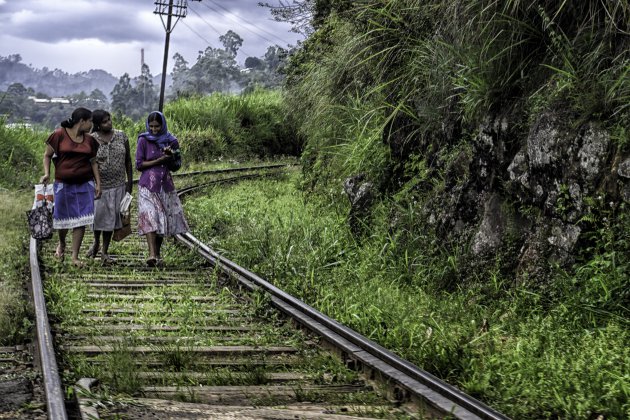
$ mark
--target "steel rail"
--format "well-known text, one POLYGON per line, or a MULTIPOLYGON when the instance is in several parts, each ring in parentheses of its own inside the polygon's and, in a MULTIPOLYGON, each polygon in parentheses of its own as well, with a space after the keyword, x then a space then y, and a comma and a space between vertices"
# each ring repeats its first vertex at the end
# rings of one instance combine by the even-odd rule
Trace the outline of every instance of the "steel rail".
POLYGON ((64 394, 59 374, 54 348, 53 339, 48 318, 39 265, 37 248, 38 244, 36 239, 31 238, 29 251, 31 276, 32 280, 32 297, 34 305, 38 349, 44 384, 44 390, 46 398, 48 418, 52 420, 65 420, 68 418, 64 400, 64 394))
MULTIPOLYGON (((68 420, 64 399, 64 395, 55 354, 53 340, 47 312, 38 258, 37 241, 31 237, 29 254, 32 283, 32 297, 35 311, 36 333, 36 338, 44 385, 44 392, 46 397, 48 418, 52 420, 68 420)), ((292 165, 290 164, 276 164, 270 165, 201 171, 172 174, 180 177, 201 174, 239 172, 251 170, 272 169, 292 165)))
POLYGON ((479 401, 396 355, 353 330, 345 326, 278 288, 262 278, 222 256, 189 233, 177 235, 177 239, 190 248, 195 250, 207 260, 246 284, 250 284, 267 292, 276 299, 275 303, 283 312, 287 312, 314 331, 349 351, 363 361, 398 382, 405 388, 441 411, 454 416, 459 419, 481 419, 504 420, 509 418, 479 401), (363 355, 362 350, 377 359, 376 361, 363 355), (396 372, 390 370, 395 368, 396 372))
POLYGON ((224 173, 239 172, 253 170, 272 169, 284 167, 289 166, 294 166, 297 164, 291 163, 285 163, 283 164, 275 164, 267 165, 251 166, 234 168, 214 169, 196 171, 184 172, 177 172, 170 174, 174 177, 181 177, 204 174, 215 174, 224 173))

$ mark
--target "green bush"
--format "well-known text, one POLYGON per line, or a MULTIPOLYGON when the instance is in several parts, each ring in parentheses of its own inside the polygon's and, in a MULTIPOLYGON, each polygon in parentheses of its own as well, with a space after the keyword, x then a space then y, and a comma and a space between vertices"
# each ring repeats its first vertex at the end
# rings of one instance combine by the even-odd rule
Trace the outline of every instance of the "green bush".
POLYGON ((216 93, 209 96, 199 98, 181 99, 167 105, 165 112, 169 122, 169 130, 179 138, 183 152, 197 161, 226 157, 230 158, 255 157, 262 158, 277 155, 298 155, 301 150, 301 142, 289 113, 284 105, 280 92, 276 91, 256 90, 247 94, 237 95, 216 93))
POLYGON ((45 146, 45 141, 49 134, 44 132, 36 131, 26 127, 18 128, 9 128, 5 126, 4 121, 0 118, 0 139, 2 139, 2 148, 3 152, 0 156, 0 187, 10 189, 18 188, 19 189, 31 188, 34 183, 38 182, 39 178, 43 173, 42 162, 43 151, 45 146))

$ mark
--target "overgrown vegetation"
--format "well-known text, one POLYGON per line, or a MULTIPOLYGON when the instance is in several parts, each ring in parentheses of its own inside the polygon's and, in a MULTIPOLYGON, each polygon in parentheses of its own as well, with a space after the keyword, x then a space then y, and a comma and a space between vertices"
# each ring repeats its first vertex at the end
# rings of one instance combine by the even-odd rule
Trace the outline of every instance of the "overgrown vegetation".
MULTIPOLYGON (((294 156, 300 152, 302 145, 300 138, 296 134, 290 115, 286 112, 280 94, 275 91, 254 91, 248 94, 240 96, 216 94, 206 98, 183 100, 167 105, 166 110, 170 130, 178 136, 184 153, 184 169, 200 169, 210 161, 215 161, 217 167, 233 164, 235 159, 254 158, 267 158, 281 154, 294 156)), ((42 173, 42 157, 48 132, 25 125, 10 129, 0 118, 0 135, 5 153, 0 160, 0 191, 2 195, 3 235, 0 263, 3 272, 0 299, 0 341, 5 344, 18 343, 27 337, 29 324, 24 300, 21 299, 28 260, 24 258, 28 235, 24 212, 31 207, 33 184, 37 183, 42 173)), ((130 139, 132 155, 135 151, 138 134, 145 131, 144 121, 134 121, 126 116, 114 115, 114 127, 123 130, 130 139)))
POLYGON ((43 150, 47 134, 35 131, 26 127, 10 128, 6 127, 4 119, 0 118, 0 139, 2 139, 2 147, 3 153, 0 159, 0 188, 9 189, 22 189, 31 187, 34 180, 34 174, 42 172, 41 166, 43 150))
POLYGON ((178 135, 184 152, 188 156, 197 161, 205 161, 222 157, 238 158, 243 157, 253 157, 262 158, 281 155, 297 156, 301 151, 303 142, 297 131, 293 114, 285 107, 280 91, 256 90, 250 93, 241 95, 231 95, 216 93, 209 96, 193 99, 181 100, 168 104, 165 113, 170 122, 169 130, 178 135))
POLYGON ((576 113, 583 120, 594 119, 604 121, 608 127, 626 126, 630 120, 628 104, 630 97, 630 43, 629 39, 630 4, 626 1, 557 2, 542 0, 532 2, 481 0, 464 2, 448 0, 423 1, 411 0, 348 2, 326 2, 305 0, 318 14, 314 33, 294 56, 288 69, 288 100, 308 141, 305 154, 309 178, 320 180, 351 175, 359 167, 378 183, 384 166, 393 168, 405 181, 416 173, 402 175, 409 157, 419 153, 427 155, 432 167, 437 167, 436 151, 455 146, 460 139, 471 139, 481 119, 489 113, 512 110, 520 119, 521 128, 536 111, 551 107, 564 107, 576 113))
MULTIPOLYGON (((627 418, 629 373, 628 328, 630 248, 628 208, 620 199, 611 206, 606 185, 584 197, 585 211, 575 223, 582 231, 570 265, 545 261, 548 276, 531 284, 514 281, 514 255, 520 248, 519 235, 508 226, 504 248, 482 261, 470 261, 470 242, 452 233, 458 226, 432 224, 427 209, 444 204, 437 199, 471 186, 470 179, 480 127, 488 116, 509 116, 511 129, 504 145, 513 157, 539 114, 560 109, 568 127, 594 122, 611 135, 611 157, 628 155, 630 119, 630 6, 628 1, 592 0, 582 2, 410 0, 326 1, 304 0, 296 12, 313 12, 313 34, 290 59, 285 93, 257 91, 245 96, 216 95, 166 104, 170 130, 178 136, 189 162, 238 157, 302 153, 304 172, 283 182, 270 181, 212 190, 207 197, 188 202, 187 211, 197 233, 223 252, 326 313, 515 418, 627 418), (363 235, 354 235, 346 228, 348 209, 342 187, 343 179, 360 172, 377 187, 378 196, 364 220, 363 235)), ((545 208, 511 197, 502 204, 506 212, 537 221, 545 216, 545 208)), ((562 221, 574 209, 569 185, 561 184, 552 211, 562 221)), ((125 129, 133 143, 145 125, 121 118, 114 124, 125 129)), ((13 163, 2 166, 3 183, 16 188, 22 178, 7 174, 13 163)), ((496 179, 491 187, 509 197, 508 183, 496 179)))
POLYGON ((627 299, 618 284, 626 284, 630 250, 627 238, 611 233, 605 245, 593 260, 577 270, 578 276, 560 272, 551 296, 535 293, 523 287, 516 287, 498 271, 476 274, 484 277, 473 287, 461 287, 450 293, 431 286, 447 281, 457 269, 457 255, 450 255, 420 230, 413 232, 415 246, 407 246, 402 239, 388 232, 386 207, 391 204, 384 203, 370 234, 359 243, 355 240, 346 223, 347 206, 309 197, 299 190, 301 176, 294 175, 283 181, 260 181, 224 188, 214 188, 196 199, 187 201, 187 211, 195 227, 195 233, 224 254, 329 315, 514 418, 626 418, 628 413, 628 323, 624 305, 627 299))
MULTIPOLYGON (((349 209, 326 203, 345 202, 342 181, 359 174, 374 185, 377 197, 364 220, 364 234, 339 239, 344 223, 304 221, 304 232, 294 225, 312 214, 285 203, 271 210, 246 210, 264 219, 268 212, 278 218, 252 224, 228 212, 217 210, 221 247, 234 253, 236 243, 254 243, 262 238, 273 247, 265 253, 276 256, 273 267, 241 247, 234 255, 294 289, 317 305, 415 362, 517 418, 563 418, 628 417, 628 368, 609 368, 616 364, 627 365, 628 287, 630 259, 628 208, 620 196, 599 185, 585 192, 582 217, 567 223, 582 232, 569 264, 557 264, 551 259, 540 259, 531 270, 518 271, 524 235, 508 223, 502 238, 502 247, 489 255, 472 255, 472 240, 484 211, 480 191, 505 197, 500 213, 536 223, 555 216, 565 222, 576 208, 567 183, 559 186, 551 215, 528 196, 519 198, 510 187, 506 169, 542 113, 559 111, 566 127, 602 126, 612 138, 608 156, 628 157, 630 110, 630 3, 623 1, 558 2, 417 0, 334 2, 305 0, 279 18, 299 24, 301 12, 313 12, 313 34, 293 57, 288 70, 286 97, 306 139, 302 185, 312 194, 305 205, 348 214, 349 209), (298 249, 281 248, 289 236, 293 243, 311 242, 306 228, 335 230, 335 249, 317 270, 313 266, 329 242, 306 249, 305 269, 295 260, 298 249), (483 143, 483 126, 494 119, 509 125, 509 133, 498 142, 483 143), (480 169, 475 167, 493 147, 503 148, 508 158, 480 169), (302 274, 316 290, 296 286, 302 274), (243 224, 251 227, 243 231, 229 228, 243 224)), ((212 206, 220 207, 230 198, 219 193, 212 206)), ((273 206, 257 200, 262 209, 273 206)))
POLYGON ((8 346, 22 343, 27 339, 31 323, 25 296, 24 282, 29 280, 28 263, 28 232, 26 226, 25 209, 31 208, 32 198, 30 194, 0 190, 0 213, 4 216, 0 217, 0 229, 2 236, 0 243, 0 346, 8 346))
MULTIPOLYGON (((184 99, 180 99, 166 104, 165 111, 169 129, 179 140, 184 157, 184 165, 225 160, 262 159, 280 156, 299 156, 303 147, 303 138, 298 134, 294 115, 287 109, 280 92, 276 90, 255 90, 249 93, 238 95, 215 93, 209 96, 184 99)), ((114 127, 125 131, 129 137, 132 151, 136 151, 137 135, 145 131, 145 120, 135 121, 125 115, 116 115, 114 119, 114 127)))
POLYGON ((31 207, 33 196, 30 188, 41 163, 41 154, 45 137, 27 128, 7 128, 3 119, 0 119, 0 136, 5 154, 0 160, 0 227, 2 233, 0 245, 0 345, 13 345, 21 343, 27 338, 31 322, 29 318, 27 304, 24 298, 24 282, 29 280, 28 265, 28 234, 25 211, 31 207))

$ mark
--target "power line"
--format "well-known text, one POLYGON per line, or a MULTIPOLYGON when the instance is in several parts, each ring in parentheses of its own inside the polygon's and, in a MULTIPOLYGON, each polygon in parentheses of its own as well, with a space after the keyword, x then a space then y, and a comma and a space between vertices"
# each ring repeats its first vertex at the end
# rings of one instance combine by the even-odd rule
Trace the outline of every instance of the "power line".
POLYGON ((263 39, 268 42, 273 44, 275 42, 271 40, 258 33, 253 31, 244 25, 243 24, 243 23, 236 20, 230 15, 226 15, 226 14, 206 4, 204 4, 208 9, 218 14, 228 18, 235 22, 239 25, 239 27, 246 30, 263 39))
MULTIPOLYGON (((154 3, 156 7, 154 13, 159 15, 166 33, 161 81, 160 88, 159 111, 163 111, 165 85, 170 35, 180 18, 185 18, 188 4, 188 0, 156 0, 154 3), (164 23, 164 16, 167 16, 167 21, 164 23), (173 24, 172 20, 174 16, 176 19, 173 24)), ((196 2, 201 0, 192 0, 196 2)))
POLYGON ((182 24, 185 26, 192 32, 196 35, 207 44, 210 45, 212 45, 212 43, 206 39, 200 34, 196 31, 184 21, 182 21, 182 24))
POLYGON ((226 14, 218 11, 210 6, 206 3, 203 3, 206 7, 242 25, 242 28, 250 32, 271 43, 275 42, 267 38, 260 34, 253 31, 246 26, 237 20, 245 22, 251 26, 271 36, 283 43, 288 45, 287 41, 279 37, 273 33, 266 30, 260 27, 256 24, 242 17, 235 18, 233 13, 228 9, 212 0, 208 0, 218 7, 228 13, 226 14))
MULTIPOLYGON (((189 5, 189 9, 194 13, 205 23, 214 31, 221 37, 225 34, 222 34, 213 26, 205 19, 195 10, 189 5)), ((238 49, 244 53, 244 54, 248 56, 255 57, 254 55, 246 51, 245 51, 242 47, 238 49)), ((209 41, 208 44, 210 44, 209 41)))
POLYGON ((189 6, 189 9, 194 13, 205 23, 215 32, 220 36, 224 35, 222 34, 211 24, 207 21, 193 8, 189 6))

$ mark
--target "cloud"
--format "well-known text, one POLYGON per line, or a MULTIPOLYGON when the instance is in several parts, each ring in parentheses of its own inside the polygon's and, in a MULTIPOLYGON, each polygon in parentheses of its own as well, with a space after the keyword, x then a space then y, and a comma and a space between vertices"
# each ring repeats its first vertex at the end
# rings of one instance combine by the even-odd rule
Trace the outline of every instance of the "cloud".
MULTIPOLYGON (((144 49, 145 60, 154 75, 161 73, 164 50, 165 31, 159 16, 154 13, 155 7, 152 0, 20 0, 12 1, 0 0, 0 55, 21 54, 24 63, 39 67, 58 68, 68 72, 86 71, 92 68, 103 69, 118 77, 127 71, 132 77, 140 73, 140 50, 144 49)), ((205 50, 207 46, 222 47, 218 37, 232 29, 245 40, 237 58, 242 64, 247 56, 263 56, 269 46, 278 44, 284 47, 288 44, 295 45, 300 36, 290 32, 289 24, 273 22, 268 9, 257 6, 259 0, 204 0, 200 2, 188 0, 188 16, 179 21, 170 36, 169 57, 169 72, 172 67, 171 57, 178 51, 191 64, 195 63, 199 51, 205 50)))
POLYGON ((106 2, 64 1, 62 5, 60 1, 48 1, 44 3, 35 1, 22 2, 22 7, 15 7, 13 11, 6 12, 0 8, 0 13, 3 17, 3 32, 19 38, 53 44, 64 41, 96 38, 109 42, 158 41, 160 32, 154 25, 142 25, 147 22, 149 17, 154 18, 152 11, 140 9, 134 3, 118 1, 106 2))

